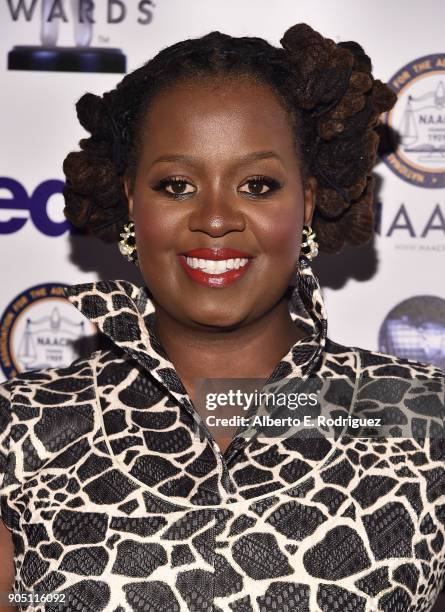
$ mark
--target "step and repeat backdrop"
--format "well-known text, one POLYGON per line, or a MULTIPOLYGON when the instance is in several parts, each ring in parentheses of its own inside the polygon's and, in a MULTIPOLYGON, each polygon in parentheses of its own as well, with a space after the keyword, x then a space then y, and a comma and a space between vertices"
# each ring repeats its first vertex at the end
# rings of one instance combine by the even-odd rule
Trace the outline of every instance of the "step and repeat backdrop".
POLYGON ((354 0, 6 0, 0 1, 0 134, 0 381, 26 370, 67 365, 81 353, 91 351, 97 341, 94 328, 62 296, 63 285, 109 278, 122 278, 141 283, 137 269, 122 259, 115 245, 107 245, 75 231, 63 217, 63 159, 69 151, 78 149, 78 141, 87 135, 77 122, 74 104, 86 90, 100 95, 168 44, 216 30, 239 36, 261 36, 277 46, 284 31, 294 23, 305 22, 335 41, 358 40, 372 59, 375 76, 390 84, 399 97, 395 108, 384 119, 390 133, 397 134, 397 141, 390 145, 376 168, 376 233, 374 242, 358 249, 347 248, 338 255, 319 255, 313 266, 321 281, 329 317, 329 337, 338 342, 445 366, 445 42, 443 34, 445 3, 438 0, 418 0, 358 2, 354 0))

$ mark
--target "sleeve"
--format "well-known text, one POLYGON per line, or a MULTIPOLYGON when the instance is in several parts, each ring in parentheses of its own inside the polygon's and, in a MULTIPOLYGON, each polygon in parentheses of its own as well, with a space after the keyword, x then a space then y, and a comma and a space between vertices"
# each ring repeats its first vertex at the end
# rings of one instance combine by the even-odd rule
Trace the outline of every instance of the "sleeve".
POLYGON ((5 384, 0 384, 0 518, 2 518, 5 505, 6 474, 8 470, 9 460, 10 437, 12 418, 10 399, 10 395, 6 388, 5 384))

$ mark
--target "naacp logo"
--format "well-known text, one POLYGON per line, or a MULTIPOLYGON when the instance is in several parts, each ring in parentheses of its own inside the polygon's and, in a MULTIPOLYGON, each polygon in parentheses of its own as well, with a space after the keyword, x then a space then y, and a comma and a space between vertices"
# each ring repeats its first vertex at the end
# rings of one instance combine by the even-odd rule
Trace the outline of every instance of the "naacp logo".
POLYGON ((399 357, 437 365, 445 371, 445 300, 436 296, 423 295, 412 297, 400 303, 389 312, 380 328, 378 341, 379 351, 399 357))
POLYGON ((384 116, 392 143, 392 151, 382 159, 394 173, 407 182, 424 188, 441 188, 445 186, 445 54, 436 54, 422 57, 411 62, 398 71, 388 83, 398 96, 398 101, 393 109, 384 116))
POLYGON ((0 320, 0 365, 7 378, 11 378, 24 371, 55 367, 65 367, 81 355, 96 349, 96 328, 76 310, 64 296, 62 284, 51 283, 35 286, 21 293, 7 307, 0 320))

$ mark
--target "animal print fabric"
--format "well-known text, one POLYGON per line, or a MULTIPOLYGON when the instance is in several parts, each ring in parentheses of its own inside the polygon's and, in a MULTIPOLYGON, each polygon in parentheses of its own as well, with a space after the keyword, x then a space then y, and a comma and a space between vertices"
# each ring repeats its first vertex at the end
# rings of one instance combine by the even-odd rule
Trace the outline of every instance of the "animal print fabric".
POLYGON ((358 437, 346 429, 336 430, 333 435, 245 438, 239 430, 223 455, 198 414, 157 337, 154 325, 154 305, 147 290, 124 281, 90 283, 67 288, 67 298, 109 338, 110 349, 99 351, 64 368, 23 373, 0 386, 0 495, 2 519, 12 534, 15 552, 14 593, 63 593, 64 603, 23 603, 19 610, 37 611, 120 612, 349 612, 426 612, 432 609, 445 580, 445 508, 444 373, 437 367, 355 347, 346 347, 328 339, 326 312, 317 279, 308 264, 301 271, 289 301, 289 311, 308 336, 296 342, 278 364, 267 383, 327 376, 342 387, 340 404, 333 401, 332 414, 391 414, 410 426, 413 436, 358 437), (425 436, 427 422, 436 435, 425 436))

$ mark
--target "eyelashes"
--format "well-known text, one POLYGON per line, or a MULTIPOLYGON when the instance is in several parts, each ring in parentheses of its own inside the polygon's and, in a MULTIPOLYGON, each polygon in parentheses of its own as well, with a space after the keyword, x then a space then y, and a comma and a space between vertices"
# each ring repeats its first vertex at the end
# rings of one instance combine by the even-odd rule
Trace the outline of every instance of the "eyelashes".
POLYGON ((242 193, 246 193, 251 196, 258 197, 267 197, 274 192, 281 188, 281 183, 275 179, 264 175, 258 175, 247 180, 243 185, 261 185, 261 191, 256 193, 251 191, 247 192, 242 191, 242 193), (262 189, 265 185, 267 187, 267 191, 263 193, 262 189))
MULTIPOLYGON (((195 187, 186 179, 179 176, 161 179, 157 184, 152 187, 153 191, 162 192, 169 197, 173 199, 185 199, 197 192, 195 187), (166 188, 171 187, 171 192, 166 188)), ((244 193, 248 197, 256 199, 269 197, 273 193, 280 189, 282 185, 279 181, 271 177, 263 175, 258 175, 250 178, 241 185, 241 187, 255 185, 254 190, 245 190, 239 189, 239 193, 244 193), (257 187, 260 187, 259 192, 257 187), (263 190, 266 186, 266 191, 263 190)))
POLYGON ((167 195, 175 199, 182 199, 190 193, 195 193, 196 189, 191 189, 193 190, 187 192, 183 192, 181 188, 184 186, 192 186, 190 182, 184 178, 178 177, 173 177, 160 180, 154 187, 153 185, 153 190, 159 192, 163 191, 167 195), (173 186, 173 189, 177 189, 179 191, 167 191, 166 186, 173 186))

